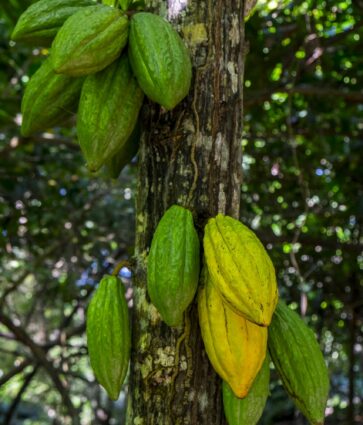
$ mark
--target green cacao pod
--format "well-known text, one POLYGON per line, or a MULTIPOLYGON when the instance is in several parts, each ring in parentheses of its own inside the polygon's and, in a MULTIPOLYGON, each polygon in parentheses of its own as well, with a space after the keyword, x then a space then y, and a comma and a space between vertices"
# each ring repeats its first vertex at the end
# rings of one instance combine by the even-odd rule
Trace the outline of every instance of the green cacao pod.
POLYGON ((144 95, 132 73, 126 56, 124 56, 99 73, 86 77, 81 94, 77 119, 77 132, 80 145, 90 171, 96 171, 123 148, 130 136, 135 126, 142 103, 144 95))
POLYGON ((329 381, 327 368, 325 364, 323 356, 314 334, 297 314, 280 301, 277 305, 269 331, 268 345, 272 360, 282 380, 284 387, 297 406, 310 422, 311 424, 320 425, 324 423, 325 410, 329 389, 329 381))
POLYGON ((146 95, 152 100, 158 103, 168 110, 174 108, 187 94, 190 87, 192 71, 189 54, 182 40, 178 34, 169 23, 159 16, 150 13, 143 12, 132 15, 130 26, 129 51, 130 62, 134 73, 141 87, 146 95))
POLYGON ((24 13, 20 17, 15 27, 11 36, 12 40, 24 42, 34 45, 50 46, 58 31, 67 19, 76 12, 85 7, 94 5, 96 3, 91 0, 39 0, 26 9, 24 13))
POLYGON ((53 67, 56 73, 66 74, 73 76, 80 76, 95 73, 105 68, 119 57, 123 49, 127 42, 128 36, 129 22, 127 17, 119 10, 115 8, 103 5, 96 5, 90 7, 84 8, 73 15, 66 21, 59 31, 52 45, 51 58, 53 67))
POLYGON ((115 276, 110 276, 106 275, 101 281, 90 303, 87 313, 87 342, 90 360, 92 368, 98 381, 105 389, 111 399, 117 400, 128 369, 131 342, 130 331, 128 306, 125 298, 125 290, 121 281, 115 276))
POLYGON ((154 234, 148 258, 147 275, 147 285, 150 298, 152 302, 158 310, 163 320, 170 326, 180 326, 183 322, 183 313, 192 301, 197 288, 199 276, 199 239, 193 224, 193 219, 190 211, 174 204, 165 213, 160 221, 154 234))
POLYGON ((242 398, 247 395, 265 359, 267 347, 267 328, 258 326, 235 313, 223 300, 219 293, 211 282, 207 269, 204 268, 202 274, 204 285, 199 289, 198 302, 199 322, 206 352, 213 367, 223 380, 227 382, 236 396, 242 398))
POLYGON ((35 132, 48 129, 57 124, 60 124, 74 110, 79 98, 83 81, 81 78, 74 78, 67 76, 55 74, 48 57, 41 66, 31 78, 26 87, 22 102, 21 109, 23 118, 21 131, 24 136, 28 136, 35 132))
POLYGON ((113 179, 117 179, 124 168, 134 158, 138 151, 141 131, 140 125, 137 123, 131 135, 122 148, 112 157, 105 163, 105 175, 113 179))
POLYGON ((214 218, 210 219, 205 227, 204 248, 207 265, 213 282, 227 304, 237 313, 242 315, 247 319, 261 326, 269 326, 278 298, 277 284, 273 265, 263 246, 254 233, 240 222, 230 217, 219 214, 214 218))
POLYGON ((261 368, 254 381, 249 392, 246 397, 241 399, 235 396, 228 384, 224 380, 222 385, 224 411, 229 425, 256 425, 262 415, 269 392, 269 387, 270 373, 269 364, 270 360, 268 354, 266 357, 261 368))

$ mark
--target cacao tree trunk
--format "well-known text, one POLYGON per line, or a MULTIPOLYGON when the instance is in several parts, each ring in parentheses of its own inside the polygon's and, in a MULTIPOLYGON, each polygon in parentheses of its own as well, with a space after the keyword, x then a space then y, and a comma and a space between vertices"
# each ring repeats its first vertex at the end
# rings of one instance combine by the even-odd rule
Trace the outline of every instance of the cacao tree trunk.
POLYGON ((244 29, 244 2, 240 0, 209 0, 203 1, 155 0, 149 3, 155 12, 167 18, 182 34, 189 47, 192 57, 194 78, 189 96, 171 112, 166 113, 152 103, 146 105, 143 112, 143 123, 144 127, 139 158, 139 170, 136 212, 136 245, 135 249, 136 267, 133 285, 134 299, 132 326, 132 348, 127 423, 135 425, 225 424, 221 395, 221 382, 214 372, 205 353, 199 330, 196 302, 190 307, 182 329, 171 329, 161 321, 156 309, 150 304, 146 288, 146 270, 148 250, 157 224, 165 210, 174 203, 191 209, 201 239, 206 220, 220 212, 237 218, 239 214, 241 174, 242 101, 244 62, 245 56, 244 29))

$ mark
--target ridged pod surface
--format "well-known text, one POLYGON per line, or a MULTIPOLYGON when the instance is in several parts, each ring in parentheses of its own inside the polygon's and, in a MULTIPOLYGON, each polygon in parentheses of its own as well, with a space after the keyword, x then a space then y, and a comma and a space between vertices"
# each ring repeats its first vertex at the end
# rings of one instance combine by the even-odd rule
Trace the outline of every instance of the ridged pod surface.
POLYGON ((268 347, 274 364, 282 380, 285 389, 294 401, 296 405, 311 423, 315 425, 322 425, 324 422, 326 404, 329 391, 329 380, 327 368, 325 364, 323 356, 314 334, 297 314, 280 301, 277 305, 269 331, 268 347))
POLYGON ((77 130, 79 142, 87 163, 88 168, 92 171, 96 171, 113 156, 122 149, 131 135, 137 121, 139 112, 143 101, 144 95, 132 73, 126 56, 125 55, 101 72, 87 77, 82 88, 77 118, 77 130))
POLYGON ((101 281, 90 303, 87 313, 87 342, 89 355, 92 368, 98 381, 105 389, 111 399, 117 400, 128 369, 131 341, 128 306, 125 297, 125 290, 123 284, 117 277, 105 275, 101 281))
POLYGON ((52 45, 51 56, 52 64, 55 72, 75 76, 80 76, 95 73, 105 68, 119 57, 127 42, 129 27, 129 20, 121 11, 115 8, 103 5, 97 5, 84 8, 73 15, 67 20, 59 31, 52 45))
POLYGON ((24 42, 34 45, 50 46, 58 31, 67 19, 82 8, 89 6, 95 5, 95 2, 91 0, 39 0, 28 7, 20 17, 15 27, 11 36, 12 40, 24 42))
POLYGON ((179 35, 168 22, 161 17, 150 13, 143 12, 132 15, 130 26, 129 49, 130 62, 134 73, 141 87, 146 95, 152 100, 161 105, 168 110, 174 108, 188 93, 190 87, 192 71, 191 70, 191 61, 188 51, 179 35))
POLYGON ((228 307, 211 281, 206 268, 204 268, 202 278, 204 285, 199 289, 198 302, 199 322, 206 352, 213 367, 223 380, 227 382, 237 397, 242 398, 247 395, 265 359, 267 347, 267 328, 258 326, 248 321, 228 307))
POLYGON ((260 370, 256 377, 248 394, 245 398, 239 398, 235 396, 228 384, 224 380, 222 385, 224 411, 229 425, 256 425, 261 417, 269 394, 269 389, 270 373, 269 364, 270 360, 268 354, 266 357, 260 370))
POLYGON ((170 326, 180 326, 183 322, 183 313, 192 301, 196 292, 199 278, 199 239, 193 223, 193 218, 190 211, 174 204, 165 213, 160 221, 154 234, 148 258, 147 271, 147 286, 149 295, 152 302, 158 310, 163 320, 170 326))
POLYGON ((140 125, 136 124, 134 130, 121 149, 105 163, 105 175, 113 179, 117 179, 122 171, 126 165, 130 163, 137 153, 139 148, 139 143, 140 139, 141 131, 140 125))
POLYGON ((210 219, 205 228, 204 247, 206 262, 212 281, 226 302, 233 310, 247 319, 261 326, 269 326, 278 298, 278 293, 274 267, 266 251, 254 232, 238 221, 230 217, 219 214, 214 218, 210 219))
POLYGON ((81 89, 84 79, 55 74, 52 68, 49 57, 41 66, 31 78, 26 87, 22 101, 21 109, 23 118, 21 132, 24 136, 28 136, 33 133, 50 128, 55 125, 60 123, 75 110, 80 95, 81 89))

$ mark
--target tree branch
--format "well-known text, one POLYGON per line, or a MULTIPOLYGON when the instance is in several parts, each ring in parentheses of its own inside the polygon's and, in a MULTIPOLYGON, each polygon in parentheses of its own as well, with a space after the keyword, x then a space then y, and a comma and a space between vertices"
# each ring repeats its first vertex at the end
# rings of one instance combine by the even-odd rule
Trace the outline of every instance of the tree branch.
POLYGON ((328 47, 334 44, 343 40, 349 35, 355 32, 360 29, 363 25, 363 20, 359 20, 357 23, 350 28, 336 34, 330 37, 320 37, 320 41, 321 43, 324 47, 328 47))
POLYGON ((21 400, 23 395, 27 389, 35 375, 37 371, 38 367, 38 365, 36 365, 30 373, 26 375, 23 384, 18 393, 12 402, 6 414, 4 421, 4 425, 11 425, 12 419, 17 407, 21 400))
POLYGON ((15 335, 16 339, 28 347, 32 352, 35 358, 39 360, 40 363, 45 369, 62 398, 64 404, 75 425, 79 423, 78 413, 71 400, 68 393, 68 389, 59 376, 51 362, 49 361, 43 348, 36 344, 21 327, 14 324, 11 319, 0 310, 0 322, 10 330, 15 335))
POLYGON ((0 387, 3 385, 15 376, 20 373, 28 366, 32 364, 32 360, 30 359, 24 359, 20 364, 12 369, 7 373, 1 376, 0 379, 0 387))
MULTIPOLYGON (((54 253, 62 246, 70 240, 71 240, 72 236, 70 236, 59 242, 55 243, 52 245, 44 252, 40 255, 32 262, 30 258, 28 261, 32 265, 32 270, 36 270, 38 266, 42 264, 48 257, 54 253)), ((6 297, 16 290, 24 281, 28 275, 33 272, 27 268, 17 279, 12 282, 11 286, 4 290, 3 294, 1 295, 0 302, 0 308, 4 304, 6 297)))

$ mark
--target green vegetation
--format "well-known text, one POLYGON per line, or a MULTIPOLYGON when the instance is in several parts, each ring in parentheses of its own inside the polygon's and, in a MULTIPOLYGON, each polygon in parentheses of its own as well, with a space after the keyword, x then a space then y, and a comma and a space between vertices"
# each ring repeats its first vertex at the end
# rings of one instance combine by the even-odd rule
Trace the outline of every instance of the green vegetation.
MULTIPOLYGON (((362 225, 363 221, 362 151, 363 143, 363 3, 359 1, 261 1, 246 26, 249 49, 246 64, 243 150, 242 220, 253 229, 266 246, 275 265, 281 296, 305 316, 306 322, 316 331, 330 372, 331 388, 328 403, 326 424, 352 425, 363 420, 363 372, 360 360, 363 349, 362 225)), ((88 174, 75 136, 74 117, 66 125, 32 137, 21 137, 20 99, 30 78, 39 67, 48 51, 8 41, 20 13, 32 2, 28 0, 1 1, 0 10, 0 311, 0 422, 32 425, 58 423, 67 425, 66 415, 81 418, 84 424, 106 423, 111 418, 118 418, 113 423, 122 423, 124 398, 113 404, 94 380, 86 353, 85 334, 85 310, 96 283, 120 261, 130 260, 133 252, 134 204, 136 161, 125 168, 117 182, 88 174)), ((294 409, 277 378, 276 371, 272 371, 271 397, 260 424, 294 423, 294 409)))

